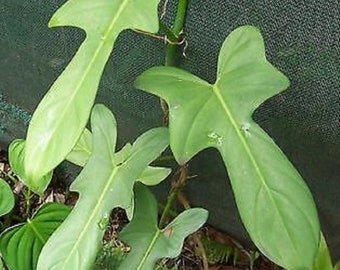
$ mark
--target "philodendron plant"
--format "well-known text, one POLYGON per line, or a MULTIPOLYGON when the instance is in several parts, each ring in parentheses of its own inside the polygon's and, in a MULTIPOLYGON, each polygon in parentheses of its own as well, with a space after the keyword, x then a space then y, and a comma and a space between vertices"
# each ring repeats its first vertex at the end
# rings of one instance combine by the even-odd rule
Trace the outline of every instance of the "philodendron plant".
MULTIPOLYGON (((251 26, 243 26, 235 30, 227 37, 220 51, 216 83, 212 84, 183 70, 167 66, 151 68, 139 76, 135 83, 135 87, 156 95, 168 103, 169 117, 169 127, 158 127, 145 132, 132 144, 127 143, 122 149, 116 151, 117 126, 115 118, 111 111, 102 104, 94 105, 96 95, 103 70, 120 32, 126 29, 137 29, 143 32, 157 33, 159 22, 157 11, 159 0, 69 0, 52 17, 49 26, 73 26, 81 28, 87 33, 85 40, 72 60, 38 105, 29 124, 26 140, 14 140, 9 147, 9 158, 13 170, 30 190, 41 195, 50 182, 53 170, 64 160, 68 160, 84 168, 69 188, 79 193, 79 198, 73 210, 54 204, 44 206, 26 223, 3 232, 0 239, 1 254, 6 265, 12 270, 63 270, 68 269, 83 270, 92 268, 113 207, 124 208, 132 222, 120 233, 120 238, 131 247, 131 251, 118 269, 152 269, 159 258, 178 256, 185 237, 192 233, 205 223, 208 215, 206 210, 198 208, 189 209, 180 214, 168 225, 158 224, 156 201, 145 186, 158 184, 170 174, 169 168, 149 166, 169 145, 178 164, 183 165, 205 148, 214 147, 219 151, 227 168, 241 219, 251 238, 262 253, 277 264, 289 270, 316 269, 332 269, 327 247, 320 231, 316 208, 311 194, 298 172, 270 137, 252 118, 253 111, 263 102, 289 87, 289 80, 266 60, 264 42, 259 30, 251 26), (91 130, 85 128, 90 118, 91 130)), ((4 214, 13 206, 12 197, 7 186, 2 183, 0 209, 4 214)), ((187 1, 179 0, 178 8, 185 8, 187 1)), ((173 36, 178 37, 178 31, 167 29, 173 36)), ((178 16, 185 13, 179 9, 178 16)))

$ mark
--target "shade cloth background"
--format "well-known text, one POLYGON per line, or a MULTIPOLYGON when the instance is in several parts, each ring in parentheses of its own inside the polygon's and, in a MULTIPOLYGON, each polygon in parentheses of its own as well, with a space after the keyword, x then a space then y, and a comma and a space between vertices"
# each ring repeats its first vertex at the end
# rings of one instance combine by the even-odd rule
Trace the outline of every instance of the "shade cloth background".
MULTIPOLYGON (((238 26, 249 24, 257 26, 265 38, 268 60, 289 77, 291 84, 288 90, 268 100, 257 109, 253 117, 273 138, 297 168, 311 189, 318 207, 323 230, 331 249, 334 261, 340 259, 340 89, 340 4, 338 0, 306 1, 285 0, 281 1, 264 0, 260 1, 190 0, 185 26, 185 32, 188 45, 186 52, 187 57, 180 60, 180 66, 211 82, 215 79, 217 59, 220 47, 227 35, 238 26)), ((49 87, 66 66, 85 37, 81 30, 71 27, 48 29, 47 24, 50 17, 66 0, 0 0, 0 145, 4 149, 13 138, 23 138, 32 112, 49 87)), ((161 125, 162 119, 157 98, 133 88, 133 81, 140 73, 150 67, 164 64, 164 44, 158 40, 126 30, 120 35, 105 70, 100 86, 97 101, 105 104, 113 110, 118 120, 120 144, 132 140, 149 128, 161 125)), ((209 223, 230 233, 245 244, 250 244, 249 239, 240 222, 225 169, 220 157, 215 150, 205 150, 195 157, 190 166, 190 173, 199 175, 186 186, 186 193, 192 203, 207 208, 210 212, 209 223)), ((170 0, 164 21, 171 23, 177 1, 170 0)), ((159 197, 165 197, 166 184, 156 189, 159 197)))

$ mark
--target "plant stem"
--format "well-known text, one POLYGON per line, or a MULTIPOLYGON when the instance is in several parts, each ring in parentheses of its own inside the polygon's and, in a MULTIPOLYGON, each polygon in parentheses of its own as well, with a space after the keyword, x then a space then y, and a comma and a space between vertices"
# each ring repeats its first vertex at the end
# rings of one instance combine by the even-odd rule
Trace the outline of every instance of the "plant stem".
MULTIPOLYGON (((182 40, 182 31, 184 24, 188 4, 188 0, 179 0, 178 3, 176 15, 174 24, 171 30, 161 22, 160 25, 160 29, 166 34, 169 41, 167 47, 166 46, 165 66, 175 66, 177 61, 177 51, 180 44, 182 40)), ((164 100, 160 98, 160 103, 162 111, 164 116, 163 121, 165 126, 169 125, 168 124, 168 106, 164 100)))
POLYGON ((170 39, 171 43, 168 44, 166 50, 166 54, 165 65, 168 66, 175 66, 176 62, 176 55, 179 43, 180 43, 182 38, 181 34, 184 24, 188 2, 188 0, 179 0, 174 24, 171 30, 173 36, 169 38, 171 38, 175 37, 175 39, 170 39))
MULTIPOLYGON (((197 251, 198 249, 199 254, 201 254, 202 264, 203 262, 203 268, 204 270, 208 270, 209 269, 209 265, 207 255, 203 244, 201 240, 201 237, 199 232, 194 232, 192 235, 192 237, 197 246, 197 251)), ((178 194, 178 199, 185 209, 187 210, 191 208, 190 204, 188 200, 183 193, 183 192, 180 191, 178 194)))
POLYGON ((204 247, 201 240, 199 233, 197 233, 197 232, 193 234, 193 238, 197 245, 198 252, 200 253, 202 258, 203 268, 204 270, 208 270, 209 269, 209 265, 207 255, 204 247))
POLYGON ((161 21, 159 19, 159 29, 162 34, 164 33, 166 36, 167 37, 162 39, 167 40, 168 40, 173 43, 175 43, 178 37, 176 36, 170 28, 161 21))
POLYGON ((31 190, 28 188, 26 192, 23 192, 24 195, 26 200, 26 215, 28 218, 31 210, 31 190))
MULTIPOLYGON (((170 209, 168 213, 168 216, 172 218, 173 218, 177 217, 179 213, 172 209, 170 209)), ((159 202, 158 203, 159 213, 163 213, 164 208, 165 210, 165 205, 159 202)))
MULTIPOLYGON (((174 24, 171 30, 161 22, 160 27, 163 32, 168 36, 170 42, 168 44, 166 48, 165 66, 176 66, 176 56, 178 47, 182 40, 182 31, 184 24, 188 4, 188 0, 179 0, 178 2, 177 11, 174 24)), ((168 197, 167 202, 165 206, 159 223, 159 227, 161 228, 165 225, 166 219, 168 216, 172 206, 178 195, 182 189, 187 179, 188 173, 186 164, 180 167, 180 175, 177 181, 174 181, 172 189, 168 197)), ((164 118, 164 123, 167 127, 168 123, 168 106, 164 100, 160 98, 161 107, 163 112, 164 118)))
POLYGON ((188 171, 186 165, 182 165, 180 168, 180 175, 177 181, 174 181, 172 185, 173 185, 167 200, 167 202, 165 206, 159 223, 159 227, 161 228, 165 225, 166 221, 166 219, 171 211, 172 206, 178 195, 182 189, 187 179, 188 171))

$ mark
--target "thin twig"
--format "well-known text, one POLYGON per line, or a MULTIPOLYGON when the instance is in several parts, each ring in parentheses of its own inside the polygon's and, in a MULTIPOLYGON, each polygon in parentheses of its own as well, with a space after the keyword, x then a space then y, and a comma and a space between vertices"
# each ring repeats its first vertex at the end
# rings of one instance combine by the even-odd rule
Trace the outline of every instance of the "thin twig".
POLYGON ((159 225, 160 228, 164 227, 167 218, 171 210, 173 204, 176 199, 179 192, 180 192, 184 185, 187 179, 188 174, 187 167, 186 165, 182 165, 180 168, 180 174, 177 180, 172 181, 172 187, 165 206, 160 220, 159 225))
MULTIPOLYGON (((201 257, 203 264, 203 268, 204 270, 208 270, 209 269, 209 265, 207 255, 201 240, 200 234, 198 232, 194 232, 192 236, 195 243, 196 243, 198 251, 202 258, 201 257)), ((183 192, 179 192, 178 195, 178 199, 185 209, 189 209, 191 208, 190 204, 188 200, 185 196, 183 192)))
POLYGON ((165 0, 165 1, 162 7, 162 12, 160 16, 161 19, 164 17, 167 11, 167 8, 169 0, 165 0))
POLYGON ((28 188, 27 187, 27 191, 23 192, 26 202, 26 216, 29 217, 31 209, 31 201, 32 193, 30 189, 28 188))
POLYGON ((161 35, 161 36, 156 34, 141 30, 137 29, 131 29, 133 32, 147 36, 166 42, 166 40, 165 36, 161 35))
POLYGON ((200 237, 199 232, 198 234, 197 232, 193 234, 193 238, 197 245, 197 249, 199 253, 201 256, 202 261, 204 270, 208 270, 209 269, 209 265, 207 255, 204 247, 200 237))

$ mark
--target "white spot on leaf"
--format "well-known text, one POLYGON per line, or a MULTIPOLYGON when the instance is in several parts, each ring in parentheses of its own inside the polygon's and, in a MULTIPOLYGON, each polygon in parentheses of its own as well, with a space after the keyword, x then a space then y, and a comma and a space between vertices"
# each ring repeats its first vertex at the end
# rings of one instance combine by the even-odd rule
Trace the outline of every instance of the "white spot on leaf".
POLYGON ((250 137, 251 136, 250 129, 250 124, 248 123, 243 124, 241 126, 241 130, 246 137, 250 137))
POLYGON ((214 143, 220 146, 221 144, 222 146, 223 140, 222 136, 221 136, 218 134, 214 132, 212 132, 208 134, 208 140, 209 142, 214 143))

